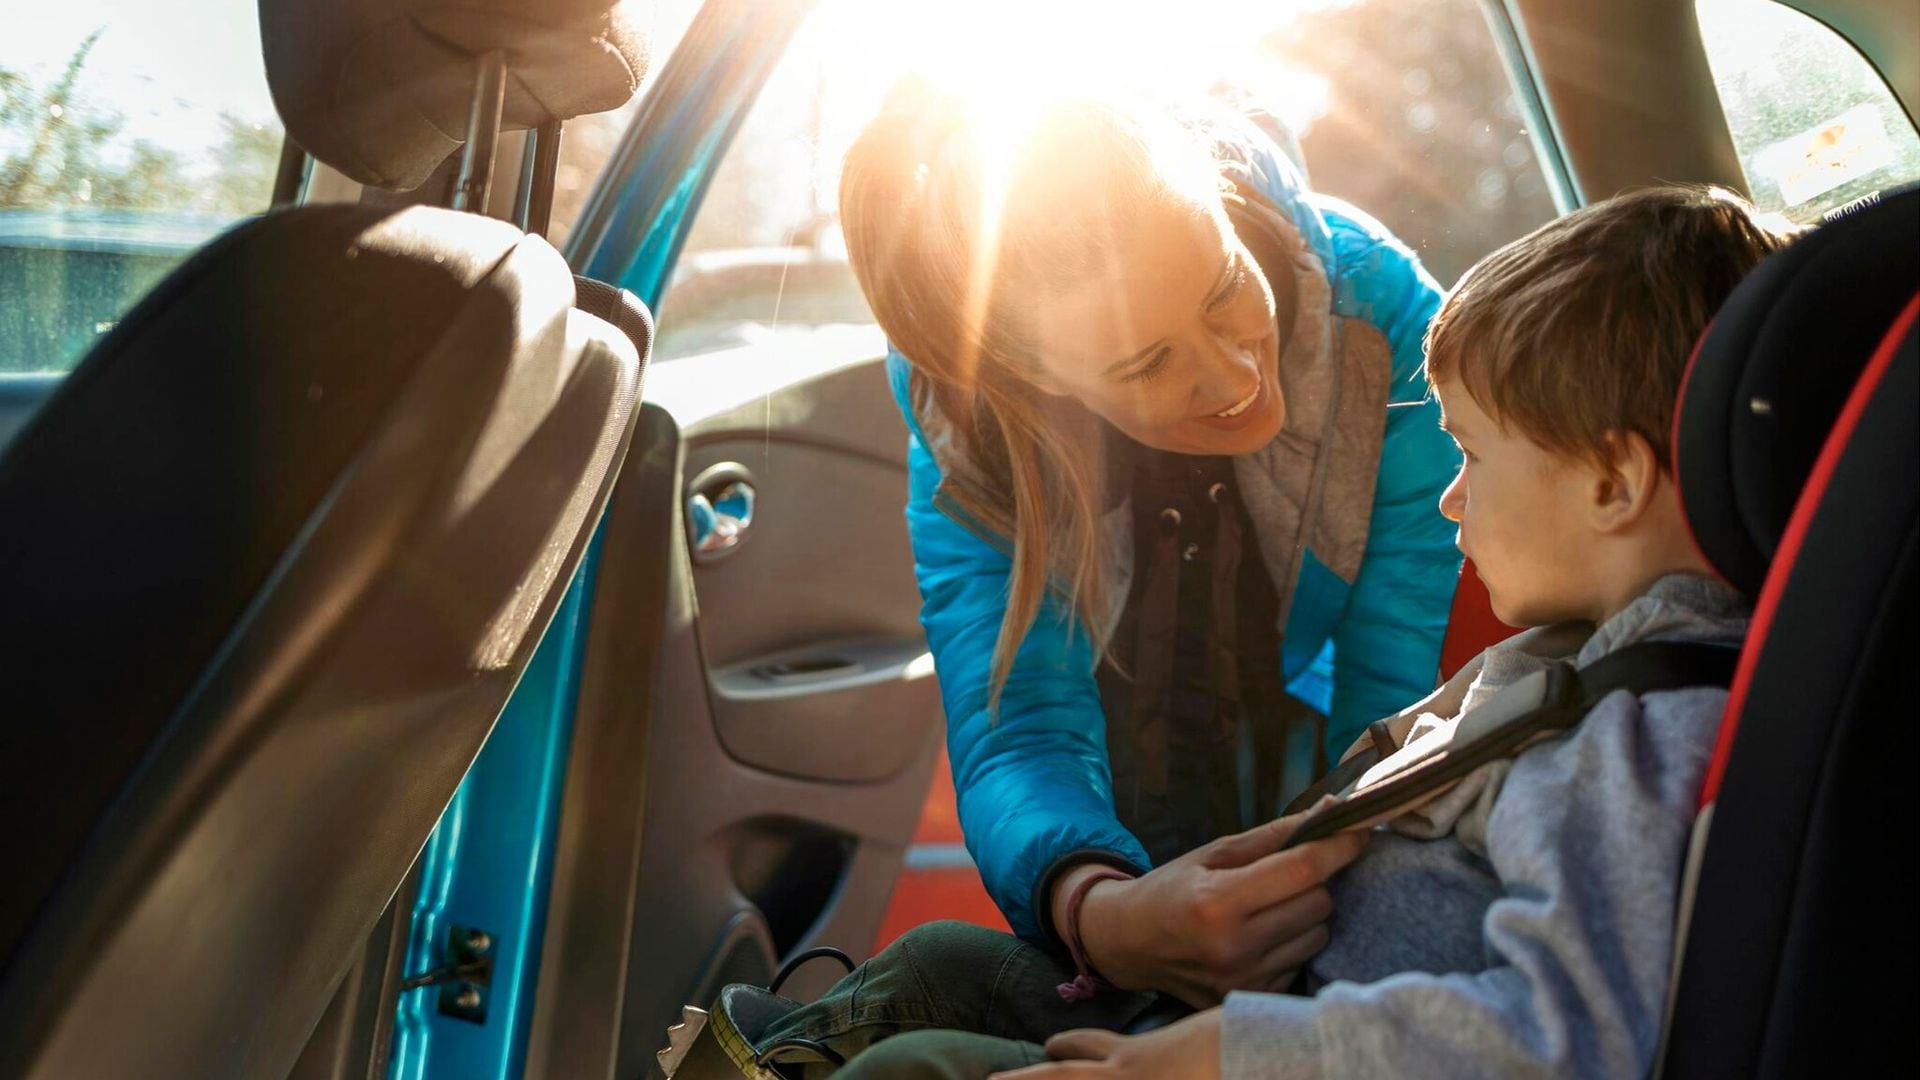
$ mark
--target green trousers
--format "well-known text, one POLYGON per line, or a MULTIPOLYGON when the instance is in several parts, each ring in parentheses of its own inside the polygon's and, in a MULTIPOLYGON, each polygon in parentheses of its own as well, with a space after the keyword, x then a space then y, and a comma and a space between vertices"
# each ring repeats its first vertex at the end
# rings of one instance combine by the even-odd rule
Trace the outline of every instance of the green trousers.
POLYGON ((1051 1035, 1077 1028, 1120 1030, 1156 1004, 1158 994, 1103 988, 1086 1001, 1063 1001, 1056 988, 1076 975, 1063 958, 1007 934, 960 922, 935 922, 914 929, 843 978, 820 999, 788 1015, 761 1037, 762 1047, 784 1038, 803 1038, 826 1046, 848 1062, 842 1069, 820 1063, 805 1066, 805 1079, 866 1080, 877 1079, 978 1080, 991 1072, 1046 1061, 1041 1045, 1051 1035))

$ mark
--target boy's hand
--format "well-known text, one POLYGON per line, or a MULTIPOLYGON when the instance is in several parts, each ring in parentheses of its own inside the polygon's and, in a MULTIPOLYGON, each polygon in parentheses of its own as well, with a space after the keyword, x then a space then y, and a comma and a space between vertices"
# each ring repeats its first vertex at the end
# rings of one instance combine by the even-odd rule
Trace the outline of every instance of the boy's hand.
MULTIPOLYGON (((1092 966, 1117 987, 1164 991, 1199 1009, 1217 1005, 1230 990, 1282 990, 1299 967, 1325 946, 1332 903, 1323 883, 1365 849, 1366 831, 1344 833, 1287 850, 1278 850, 1307 814, 1301 813, 1213 841, 1134 880, 1097 882, 1086 894, 1079 917, 1080 941, 1092 966)), ((1072 889, 1074 870, 1053 890, 1056 903, 1072 889)))
POLYGON ((1216 1007, 1153 1032, 1131 1037, 1101 1030, 1067 1031, 1048 1040, 1046 1050, 1055 1062, 995 1075, 993 1080, 1219 1080, 1221 1011, 1216 1007))

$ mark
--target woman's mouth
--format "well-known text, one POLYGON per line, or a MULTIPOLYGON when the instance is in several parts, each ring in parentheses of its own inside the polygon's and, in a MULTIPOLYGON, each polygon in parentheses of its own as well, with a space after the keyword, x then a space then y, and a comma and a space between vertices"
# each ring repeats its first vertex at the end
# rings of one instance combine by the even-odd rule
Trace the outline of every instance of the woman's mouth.
POLYGON ((1253 405, 1260 395, 1265 380, 1256 381, 1255 386, 1248 395, 1228 408, 1212 415, 1220 419, 1230 419, 1241 414, 1253 405))
POLYGON ((1258 407, 1269 393, 1267 379, 1262 377, 1247 395, 1221 411, 1196 418, 1199 423, 1226 430, 1236 430, 1252 422, 1262 412, 1258 407))

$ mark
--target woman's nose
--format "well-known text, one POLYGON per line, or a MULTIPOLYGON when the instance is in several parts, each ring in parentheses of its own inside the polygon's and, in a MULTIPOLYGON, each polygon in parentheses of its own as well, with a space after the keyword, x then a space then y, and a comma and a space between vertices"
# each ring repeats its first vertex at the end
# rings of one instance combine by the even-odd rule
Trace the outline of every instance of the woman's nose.
POLYGON ((1236 393, 1244 393, 1250 380, 1258 375, 1257 342, 1228 340, 1215 334, 1209 343, 1213 361, 1209 366, 1224 390, 1236 393))

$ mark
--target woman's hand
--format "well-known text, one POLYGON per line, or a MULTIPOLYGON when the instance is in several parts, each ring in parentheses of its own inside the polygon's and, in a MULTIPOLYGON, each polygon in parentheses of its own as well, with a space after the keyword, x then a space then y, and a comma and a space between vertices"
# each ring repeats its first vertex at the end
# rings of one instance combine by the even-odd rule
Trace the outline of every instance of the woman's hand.
MULTIPOLYGON (((1136 879, 1099 881, 1085 894, 1078 920, 1080 942, 1090 964, 1111 983, 1125 989, 1164 991, 1199 1009, 1217 1005, 1230 990, 1283 990, 1301 965, 1325 946, 1332 903, 1323 883, 1365 849, 1366 831, 1344 833, 1284 851, 1278 850, 1306 815, 1304 811, 1209 843, 1136 879)), ((1053 890, 1055 926, 1062 926, 1064 900, 1083 875, 1099 868, 1076 867, 1063 874, 1053 890)))
POLYGON ((1220 1073, 1220 1045, 1221 1013, 1216 1007, 1145 1035, 1129 1037, 1102 1030, 1074 1030, 1049 1038, 1045 1049, 1054 1062, 995 1075, 990 1080, 1206 1080, 1218 1080, 1220 1073))

